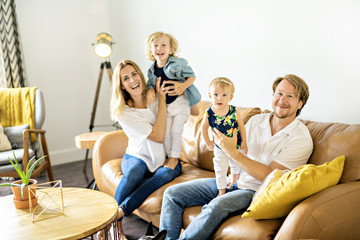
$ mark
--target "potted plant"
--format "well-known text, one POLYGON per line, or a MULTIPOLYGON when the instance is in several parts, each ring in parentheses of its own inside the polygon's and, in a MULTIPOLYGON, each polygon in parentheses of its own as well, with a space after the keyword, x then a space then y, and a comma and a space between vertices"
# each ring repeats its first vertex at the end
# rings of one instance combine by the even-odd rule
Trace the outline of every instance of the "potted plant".
POLYGON ((18 162, 14 152, 13 151, 14 163, 8 156, 10 163, 11 163, 21 179, 10 183, 4 183, 0 184, 0 186, 11 186, 14 194, 14 203, 16 208, 25 208, 29 207, 29 201, 28 197, 29 195, 28 190, 29 192, 28 186, 31 185, 31 201, 33 207, 37 204, 37 199, 35 195, 37 181, 34 179, 30 179, 33 172, 36 166, 40 161, 47 156, 43 156, 35 161, 35 156, 31 158, 25 170, 23 171, 20 166, 18 162))

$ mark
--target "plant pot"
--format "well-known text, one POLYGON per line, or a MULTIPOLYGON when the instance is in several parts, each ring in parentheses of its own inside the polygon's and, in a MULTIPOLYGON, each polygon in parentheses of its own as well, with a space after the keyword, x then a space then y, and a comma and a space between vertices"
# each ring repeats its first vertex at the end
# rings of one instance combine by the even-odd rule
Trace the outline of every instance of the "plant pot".
MULTIPOLYGON (((29 184, 28 186, 25 186, 24 191, 24 199, 22 198, 21 191, 21 187, 11 187, 14 195, 14 203, 16 208, 19 208, 16 206, 23 206, 17 202, 21 202, 25 201, 28 203, 23 203, 28 207, 20 207, 23 208, 28 208, 29 206, 29 188, 31 188, 31 193, 30 191, 31 199, 32 199, 36 198, 36 202, 35 200, 32 201, 32 205, 34 206, 37 204, 36 192, 37 180, 33 179, 30 179, 29 184)), ((22 182, 22 180, 18 180, 13 182, 15 184, 21 184, 22 182)))
MULTIPOLYGON (((29 199, 23 200, 16 200, 14 197, 13 199, 13 203, 14 201, 15 208, 20 209, 24 209, 29 208, 29 201, 30 201, 29 199)), ((38 198, 36 197, 32 198, 31 199, 31 207, 33 207, 37 205, 38 203, 38 198)))

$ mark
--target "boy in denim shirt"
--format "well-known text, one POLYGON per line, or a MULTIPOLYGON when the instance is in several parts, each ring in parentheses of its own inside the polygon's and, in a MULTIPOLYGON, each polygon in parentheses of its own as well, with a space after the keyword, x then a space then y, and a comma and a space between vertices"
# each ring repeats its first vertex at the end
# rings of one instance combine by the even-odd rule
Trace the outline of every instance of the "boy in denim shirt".
POLYGON ((161 78, 161 84, 165 81, 165 86, 167 109, 167 117, 166 132, 164 144, 165 150, 168 158, 178 159, 180 157, 181 145, 181 138, 183 127, 190 114, 195 115, 199 115, 198 103, 201 99, 201 95, 197 89, 193 84, 195 80, 195 75, 192 69, 188 64, 187 60, 177 57, 178 43, 176 39, 172 35, 161 32, 155 32, 148 37, 146 41, 146 55, 150 61, 154 61, 148 71, 148 89, 147 97, 148 103, 153 103, 155 100, 155 85, 157 78, 161 78))

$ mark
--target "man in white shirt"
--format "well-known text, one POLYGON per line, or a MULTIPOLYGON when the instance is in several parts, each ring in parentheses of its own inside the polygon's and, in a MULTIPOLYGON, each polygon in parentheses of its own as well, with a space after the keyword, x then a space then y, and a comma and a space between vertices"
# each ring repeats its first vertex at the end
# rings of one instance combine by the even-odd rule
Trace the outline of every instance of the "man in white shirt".
POLYGON ((274 81, 273 86, 272 113, 255 115, 246 123, 246 132, 248 144, 248 152, 247 156, 236 149, 236 137, 229 138, 214 128, 214 142, 242 168, 238 182, 223 195, 219 197, 215 179, 198 179, 169 187, 164 193, 160 223, 160 230, 167 229, 167 239, 208 239, 212 233, 221 222, 225 218, 231 213, 246 209, 250 204, 254 194, 268 174, 275 169, 293 169, 306 163, 312 152, 313 146, 312 140, 309 132, 305 125, 296 118, 306 103, 309 96, 308 86, 303 80, 295 75, 289 74, 274 81), (179 238, 182 225, 182 215, 185 207, 204 205, 201 213, 194 219, 179 238))

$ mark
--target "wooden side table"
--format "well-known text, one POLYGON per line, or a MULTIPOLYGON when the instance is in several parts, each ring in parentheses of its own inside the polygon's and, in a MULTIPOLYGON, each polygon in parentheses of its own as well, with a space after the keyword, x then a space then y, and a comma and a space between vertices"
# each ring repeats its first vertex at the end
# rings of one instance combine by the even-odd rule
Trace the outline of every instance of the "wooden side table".
POLYGON ((93 149, 94 146, 96 141, 101 137, 107 133, 109 132, 88 132, 90 133, 85 133, 77 136, 75 137, 76 147, 82 149, 93 149))
MULTIPOLYGON (((86 169, 88 158, 89 149, 93 149, 94 146, 97 140, 108 132, 89 132, 76 136, 75 139, 76 147, 82 149, 86 149, 86 153, 85 158, 83 170, 84 174, 86 171, 86 169)), ((87 188, 90 188, 91 185, 93 185, 92 189, 95 189, 96 187, 95 179, 91 179, 93 180, 88 184, 87 188)))
POLYGON ((89 149, 93 149, 94 146, 96 142, 99 138, 107 133, 108 132, 89 132, 76 136, 75 139, 76 147, 82 149, 87 149, 85 159, 83 170, 85 173, 88 157, 88 155, 89 149))
POLYGON ((0 197, 0 223, 1 239, 25 239, 29 240, 36 239, 78 239, 87 237, 99 231, 112 224, 114 228, 114 234, 118 234, 117 227, 117 220, 118 204, 114 198, 102 192, 83 188, 75 188, 63 187, 64 211, 64 215, 54 217, 39 221, 33 223, 28 209, 15 209, 13 202, 13 195, 9 195, 4 197, 0 197))

